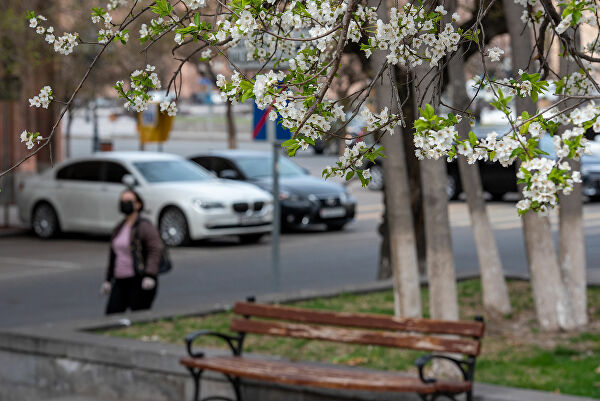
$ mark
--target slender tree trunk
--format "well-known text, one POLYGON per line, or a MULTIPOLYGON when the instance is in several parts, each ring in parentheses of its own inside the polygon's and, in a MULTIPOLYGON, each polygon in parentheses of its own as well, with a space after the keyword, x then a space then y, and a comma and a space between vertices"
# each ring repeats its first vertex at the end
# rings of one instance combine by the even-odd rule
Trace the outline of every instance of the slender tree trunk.
POLYGON ((236 134, 236 130, 234 118, 233 113, 233 106, 231 101, 227 99, 226 106, 226 116, 228 135, 228 149, 236 149, 237 147, 236 134))
MULTIPOLYGON (((584 326, 588 323, 587 310, 587 292, 585 246, 585 239, 583 225, 583 211, 582 188, 581 184, 575 184, 572 193, 568 195, 559 194, 560 205, 559 212, 559 246, 558 255, 563 281, 572 307, 574 324, 578 326, 584 326)), ((560 76, 566 76, 580 69, 575 62, 568 62, 565 58, 561 58, 560 69, 560 76)), ((569 160, 572 170, 580 171, 581 165, 580 161, 569 160)), ((563 107, 570 107, 572 102, 566 102, 563 107)), ((561 127, 559 132, 563 132, 568 127, 561 127)))
MULTIPOLYGON (((572 329, 574 325, 569 300, 561 276, 548 217, 540 216, 533 212, 528 212, 523 217, 523 230, 524 234, 534 298, 538 320, 542 330, 572 329)), ((529 64, 529 58, 532 52, 532 43, 530 30, 519 20, 523 9, 512 0, 503 0, 504 8, 511 41, 513 75, 518 75, 517 70, 522 69, 526 70, 529 64)), ((530 98, 524 98, 516 97, 516 108, 519 115, 525 110, 534 115, 536 108, 530 98)))
MULTIPOLYGON (((385 135, 382 140, 387 156, 384 166, 385 198, 388 238, 390 250, 390 262, 394 286, 395 315, 406 317, 420 317, 422 313, 416 242, 414 233, 404 147, 401 127, 397 127, 394 135, 385 135)), ((386 73, 374 87, 376 95, 376 104, 379 109, 386 107, 392 112, 396 112, 399 105, 395 104, 393 91, 397 88, 395 73, 392 66, 388 77, 386 73)), ((371 62, 372 70, 377 71, 387 62, 384 51, 376 51, 372 56, 371 62)), ((380 3, 378 11, 379 17, 383 19, 389 18, 389 10, 384 3, 380 3)))
MULTIPOLYGON (((511 309, 507 286, 503 273, 499 252, 487 212, 479 169, 476 164, 470 166, 464 156, 458 156, 458 165, 462 185, 466 194, 472 228, 477 250, 483 293, 483 302, 486 310, 501 314, 509 314, 511 309)), ((459 54, 448 61, 448 78, 451 83, 453 108, 464 109, 469 105, 469 99, 466 90, 466 83, 463 58, 459 54)), ((467 138, 470 128, 468 120, 464 118, 458 126, 458 132, 462 138, 467 138)), ((456 0, 451 0, 448 6, 448 16, 456 10, 456 0)))
MULTIPOLYGON (((437 319, 458 320, 458 309, 455 270, 452 248, 450 226, 448 211, 446 163, 445 159, 435 160, 426 159, 421 161, 421 181, 428 184, 423 185, 423 203, 425 222, 426 250, 426 259, 429 288, 430 308, 430 316, 437 319)), ((429 66, 420 66, 413 70, 414 93, 415 107, 420 107, 427 103, 432 104, 435 108, 439 100, 439 76, 436 70, 428 74, 429 66)))
POLYGON ((71 105, 68 110, 68 118, 65 129, 65 155, 66 159, 69 159, 71 155, 71 130, 74 117, 74 109, 71 105))

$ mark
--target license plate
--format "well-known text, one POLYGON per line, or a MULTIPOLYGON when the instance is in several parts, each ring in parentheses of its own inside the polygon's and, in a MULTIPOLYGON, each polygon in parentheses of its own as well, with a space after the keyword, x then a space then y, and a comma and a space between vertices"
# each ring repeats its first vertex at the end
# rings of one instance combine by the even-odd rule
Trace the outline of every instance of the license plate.
POLYGON ((346 216, 346 211, 344 207, 336 207, 332 208, 324 208, 320 210, 320 217, 323 218, 335 218, 342 217, 346 216))
POLYGON ((240 225, 255 225, 263 223, 263 218, 259 216, 241 216, 240 219, 240 225))

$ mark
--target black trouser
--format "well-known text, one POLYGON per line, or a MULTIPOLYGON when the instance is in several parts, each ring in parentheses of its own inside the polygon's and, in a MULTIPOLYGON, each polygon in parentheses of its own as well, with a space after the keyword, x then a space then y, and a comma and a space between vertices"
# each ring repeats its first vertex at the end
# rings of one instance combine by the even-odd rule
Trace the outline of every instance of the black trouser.
POLYGON ((135 277, 120 279, 115 279, 111 289, 110 295, 106 309, 106 314, 121 313, 129 309, 133 311, 150 309, 157 291, 158 281, 153 289, 147 290, 142 289, 141 284, 142 276, 135 276, 135 277))

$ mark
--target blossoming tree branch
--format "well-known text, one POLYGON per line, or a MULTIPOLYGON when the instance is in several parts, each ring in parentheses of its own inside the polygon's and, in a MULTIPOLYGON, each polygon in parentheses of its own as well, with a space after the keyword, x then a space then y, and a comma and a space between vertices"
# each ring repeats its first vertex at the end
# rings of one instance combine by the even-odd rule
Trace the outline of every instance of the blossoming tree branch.
MULTIPOLYGON (((459 28, 459 13, 449 16, 443 2, 428 0, 395 3, 385 21, 378 17, 377 8, 362 0, 318 0, 301 1, 279 0, 110 0, 106 6, 90 9, 90 18, 98 37, 85 39, 75 32, 58 34, 46 17, 31 11, 27 17, 28 23, 57 53, 67 56, 82 45, 98 47, 97 55, 72 96, 67 99, 52 131, 47 133, 23 131, 20 138, 31 149, 38 145, 29 158, 48 143, 62 117, 106 48, 110 46, 128 46, 132 37, 144 44, 146 50, 159 41, 172 41, 172 56, 180 63, 165 86, 161 83, 153 65, 148 64, 142 53, 139 65, 126 80, 116 82, 114 86, 126 109, 141 112, 148 108, 151 91, 164 87, 178 98, 181 90, 181 70, 184 64, 193 61, 209 62, 215 57, 228 59, 227 50, 243 40, 248 51, 248 59, 263 62, 263 68, 250 75, 232 64, 233 74, 228 78, 220 74, 216 83, 225 99, 242 102, 252 98, 261 109, 271 108, 270 119, 281 116, 281 124, 293 133, 293 138, 283 144, 290 156, 321 138, 342 137, 345 127, 359 115, 366 123, 366 131, 362 136, 375 136, 374 144, 369 146, 361 141, 347 147, 338 161, 323 171, 323 176, 358 177, 364 186, 370 179, 369 170, 362 167, 365 160, 373 161, 385 152, 378 144, 382 135, 393 135, 397 125, 413 132, 417 158, 451 159, 463 154, 470 164, 480 160, 500 163, 505 166, 520 162, 517 177, 522 186, 523 199, 516 205, 520 214, 531 210, 544 213, 558 204, 558 193, 568 194, 581 179, 579 171, 571 171, 568 159, 578 159, 589 150, 583 133, 589 128, 600 133, 600 108, 594 103, 600 92, 594 73, 600 47, 598 35, 589 43, 582 42, 581 31, 586 24, 598 30, 598 8, 593 0, 569 0, 557 5, 549 0, 515 0, 523 9, 522 20, 535 32, 537 54, 532 55, 530 69, 510 78, 496 79, 488 73, 488 65, 502 61, 504 49, 485 47, 481 22, 495 0, 483 5, 472 27, 459 28), (410 71, 419 66, 430 68, 430 74, 440 74, 450 57, 462 57, 463 46, 476 46, 481 57, 483 72, 476 83, 476 92, 486 90, 494 95, 490 105, 502 113, 508 128, 505 132, 491 133, 482 139, 472 133, 465 139, 458 135, 456 125, 463 119, 475 119, 467 108, 442 114, 438 105, 422 104, 412 127, 408 127, 401 111, 403 101, 397 93, 395 109, 370 110, 365 106, 376 82, 392 76, 388 70, 398 66, 410 71), (342 100, 329 98, 328 92, 339 70, 344 50, 351 43, 357 43, 367 59, 376 51, 384 51, 388 62, 375 72, 369 83, 342 100), (517 97, 534 100, 547 95, 558 95, 557 101, 533 114, 514 115, 510 103, 517 97), (568 76, 560 76, 550 68, 548 47, 544 43, 558 43, 560 56, 576 63, 580 70, 568 76), (552 135, 556 158, 551 157, 539 147, 539 141, 545 135, 552 135)), ((46 107, 54 100, 51 87, 47 86, 29 101, 32 107, 46 107)), ((159 111, 173 115, 177 113, 177 101, 163 101, 159 111)), ((432 83, 423 80, 412 84, 424 87, 432 83)))

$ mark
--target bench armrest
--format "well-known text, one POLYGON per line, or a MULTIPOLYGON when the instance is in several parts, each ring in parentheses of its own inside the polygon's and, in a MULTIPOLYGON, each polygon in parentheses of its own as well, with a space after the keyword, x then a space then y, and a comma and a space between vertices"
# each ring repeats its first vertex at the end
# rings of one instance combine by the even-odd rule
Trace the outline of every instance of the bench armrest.
POLYGON ((449 356, 436 354, 431 354, 429 355, 425 355, 420 357, 416 360, 415 364, 418 369, 420 378, 422 382, 427 384, 436 382, 436 378, 425 378, 423 370, 425 365, 434 359, 444 359, 452 362, 458 367, 461 372, 463 376, 465 381, 472 381, 472 371, 474 367, 474 360, 460 360, 449 356))
POLYGON ((209 336, 218 338, 226 342, 230 349, 234 355, 239 355, 239 347, 241 338, 209 330, 198 330, 200 331, 193 332, 189 334, 185 337, 186 347, 189 356, 195 358, 199 358, 204 356, 204 352, 193 352, 192 345, 193 341, 199 337, 205 336, 209 336))

